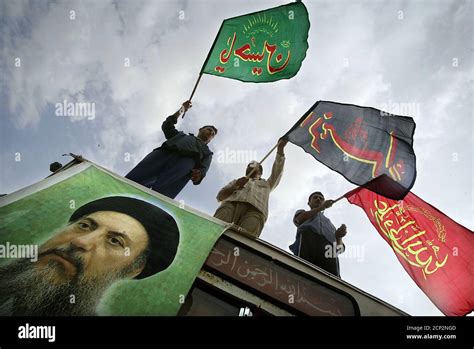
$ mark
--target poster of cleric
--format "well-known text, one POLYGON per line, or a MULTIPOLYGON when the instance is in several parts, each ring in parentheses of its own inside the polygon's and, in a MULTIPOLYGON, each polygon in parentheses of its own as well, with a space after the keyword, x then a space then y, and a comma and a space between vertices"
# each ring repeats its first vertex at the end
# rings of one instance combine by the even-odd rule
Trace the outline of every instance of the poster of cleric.
POLYGON ((5 258, 0 258, 0 316, 17 316, 162 315, 176 315, 211 249, 225 227, 215 221, 203 218, 198 214, 179 206, 175 203, 122 178, 88 162, 80 164, 6 197, 0 198, 0 254, 5 258))

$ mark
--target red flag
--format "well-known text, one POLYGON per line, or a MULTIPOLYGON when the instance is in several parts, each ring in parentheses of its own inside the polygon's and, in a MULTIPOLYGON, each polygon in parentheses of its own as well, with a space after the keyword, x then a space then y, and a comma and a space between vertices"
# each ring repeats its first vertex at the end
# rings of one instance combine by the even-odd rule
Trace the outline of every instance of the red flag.
POLYGON ((396 201, 384 197, 364 188, 359 188, 344 195, 349 202, 359 206, 364 210, 372 224, 392 248, 401 264, 415 282, 430 299, 445 315, 454 316, 463 316, 474 310, 474 233, 470 230, 457 223, 429 204, 425 202, 411 192, 407 194, 403 200, 396 201))

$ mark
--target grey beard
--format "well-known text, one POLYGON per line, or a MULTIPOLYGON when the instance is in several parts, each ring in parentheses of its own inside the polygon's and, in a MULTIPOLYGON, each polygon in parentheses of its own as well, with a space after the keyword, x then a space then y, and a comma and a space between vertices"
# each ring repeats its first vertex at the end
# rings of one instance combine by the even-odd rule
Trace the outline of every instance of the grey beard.
POLYGON ((2 314, 0 310, 0 315, 53 316, 79 316, 96 315, 95 309, 104 291, 115 281, 124 277, 120 271, 101 278, 84 278, 81 272, 72 280, 60 284, 50 283, 57 272, 58 265, 54 261, 50 261, 45 269, 37 270, 29 260, 18 260, 0 268, 0 308, 2 304, 11 300, 12 304, 11 314, 2 314))

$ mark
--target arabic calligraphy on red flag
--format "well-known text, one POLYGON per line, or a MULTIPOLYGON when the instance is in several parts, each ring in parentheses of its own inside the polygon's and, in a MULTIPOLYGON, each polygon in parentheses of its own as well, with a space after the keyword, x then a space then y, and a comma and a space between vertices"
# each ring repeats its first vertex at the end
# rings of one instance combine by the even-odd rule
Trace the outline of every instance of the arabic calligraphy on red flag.
POLYGON ((420 288, 445 315, 456 316, 463 316, 474 310, 474 233, 451 219, 437 209, 410 192, 403 200, 397 201, 386 198, 364 188, 358 188, 345 195, 349 202, 362 208, 373 225, 393 250, 406 271, 420 288))
POLYGON ((226 77, 247 82, 270 82, 293 77, 298 71, 306 54, 308 46, 307 42, 309 27, 308 13, 304 4, 300 2, 296 2, 274 8, 224 20, 214 43, 203 67, 202 73, 226 77))

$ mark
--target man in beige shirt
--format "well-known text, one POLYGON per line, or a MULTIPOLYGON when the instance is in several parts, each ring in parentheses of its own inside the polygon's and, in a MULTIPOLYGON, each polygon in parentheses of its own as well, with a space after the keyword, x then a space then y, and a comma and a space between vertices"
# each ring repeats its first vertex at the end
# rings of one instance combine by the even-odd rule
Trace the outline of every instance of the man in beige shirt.
POLYGON ((287 144, 287 140, 280 140, 278 144, 277 154, 272 168, 272 172, 270 176, 267 180, 261 178, 263 170, 262 166, 255 162, 251 162, 247 167, 246 172, 246 176, 232 181, 221 189, 217 195, 217 199, 221 204, 214 214, 215 217, 227 222, 233 222, 246 230, 254 236, 259 237, 268 216, 268 203, 270 192, 279 184, 282 174, 285 160, 284 153, 284 148, 287 144), (249 177, 247 177, 256 166, 260 166, 249 177))

